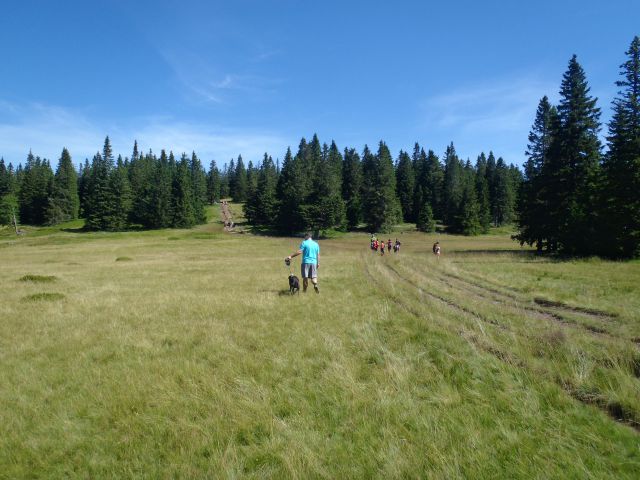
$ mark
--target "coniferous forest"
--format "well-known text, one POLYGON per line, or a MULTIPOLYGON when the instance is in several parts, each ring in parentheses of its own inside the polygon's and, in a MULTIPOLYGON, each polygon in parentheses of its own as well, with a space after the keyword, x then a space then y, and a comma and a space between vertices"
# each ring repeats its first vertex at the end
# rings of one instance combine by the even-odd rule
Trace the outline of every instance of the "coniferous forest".
POLYGON ((529 136, 524 171, 491 153, 480 153, 474 161, 459 158, 452 142, 440 156, 416 143, 411 151, 401 151, 394 157, 383 140, 374 148, 365 145, 361 152, 350 146, 341 151, 335 143, 321 143, 316 134, 308 141, 302 137, 295 154, 288 148, 281 163, 267 154, 256 164, 239 156, 219 168, 213 160, 206 170, 195 153, 176 158, 172 152, 140 153, 135 143, 130 157, 114 156, 108 136, 101 151, 75 169, 68 149, 63 149, 54 172, 51 162, 29 153, 25 163, 16 167, 0 158, 0 224, 10 224, 15 216, 21 223, 36 225, 55 224, 84 217, 86 230, 123 230, 133 228, 186 228, 205 222, 205 206, 226 197, 244 203, 246 220, 253 226, 287 234, 310 230, 365 228, 374 232, 386 232, 399 222, 413 223, 421 231, 432 232, 439 223, 447 232, 474 235, 489 232, 489 227, 516 224, 518 232, 513 239, 541 250, 573 255, 636 256, 640 255, 640 40, 634 37, 621 68, 605 147, 601 139, 600 109, 590 91, 585 73, 574 54, 562 78, 558 105, 552 105, 547 96, 541 98, 529 136))

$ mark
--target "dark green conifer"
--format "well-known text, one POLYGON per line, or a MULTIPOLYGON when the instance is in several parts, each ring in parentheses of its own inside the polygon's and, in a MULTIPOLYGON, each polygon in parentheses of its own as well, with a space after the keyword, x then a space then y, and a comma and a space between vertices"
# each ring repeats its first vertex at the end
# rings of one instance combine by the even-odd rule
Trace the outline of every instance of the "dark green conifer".
POLYGON ((248 190, 248 185, 247 172, 241 155, 238 155, 237 161, 233 178, 234 178, 234 189, 231 193, 234 202, 242 202, 246 201, 248 190))
POLYGON ((600 142, 598 138, 600 109, 596 107, 596 99, 589 95, 589 89, 584 72, 574 55, 570 61, 568 69, 563 78, 560 93, 561 98, 558 108, 558 118, 553 133, 544 175, 549 189, 550 235, 553 239, 548 244, 552 250, 558 249, 571 254, 585 254, 593 251, 598 219, 596 214, 598 207, 597 196, 600 178, 600 142))
POLYGON ((359 155, 354 148, 344 150, 344 155, 342 173, 342 187, 341 185, 342 196, 345 203, 347 224, 349 228, 355 228, 362 222, 362 202, 361 198, 362 184, 362 168, 359 155))
POLYGON ((207 177, 207 201, 211 206, 216 202, 220 201, 221 197, 221 183, 220 172, 217 167, 215 160, 212 160, 210 164, 209 171, 207 177))
POLYGON ((599 251, 607 256, 627 257, 640 256, 640 72, 640 38, 635 36, 626 54, 628 59, 620 66, 622 79, 615 83, 621 89, 613 103, 613 115, 609 125, 609 134, 608 138, 609 151, 604 160, 604 180, 600 210, 602 214, 599 228, 600 246, 599 251))
POLYGON ((74 219, 78 217, 79 209, 78 182, 77 174, 75 170, 68 150, 63 148, 53 181, 51 194, 49 198, 46 215, 46 222, 51 225, 60 223, 74 219))
POLYGON ((396 170, 396 189, 398 198, 402 211, 402 217, 405 222, 415 222, 414 210, 415 176, 413 165, 410 156, 405 152, 401 150, 398 159, 396 170))

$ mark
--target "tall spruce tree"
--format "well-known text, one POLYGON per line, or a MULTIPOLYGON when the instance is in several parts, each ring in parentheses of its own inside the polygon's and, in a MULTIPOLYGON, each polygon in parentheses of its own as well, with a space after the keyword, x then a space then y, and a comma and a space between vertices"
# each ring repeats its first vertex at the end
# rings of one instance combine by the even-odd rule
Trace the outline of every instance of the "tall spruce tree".
POLYGON ((0 158, 0 196, 10 193, 10 181, 11 183, 10 173, 7 168, 5 164, 4 158, 0 158))
POLYGON ((110 176, 114 166, 114 160, 113 153, 109 137, 107 136, 104 143, 102 154, 98 153, 94 156, 91 167, 91 176, 88 183, 87 205, 88 213, 86 218, 85 227, 91 230, 106 230, 110 229, 109 217, 111 216, 113 209, 113 205, 115 201, 110 183, 110 176))
POLYGON ((105 214, 103 229, 114 231, 120 231, 128 228, 130 212, 132 205, 132 196, 127 167, 119 154, 115 167, 110 170, 108 182, 110 202, 108 211, 105 214))
POLYGON ((500 226, 513 222, 515 213, 516 193, 517 186, 514 183, 514 178, 509 168, 501 157, 499 157, 496 164, 494 191, 495 192, 494 203, 493 221, 495 226, 500 226))
POLYGON ((195 224, 202 224, 206 222, 206 216, 205 207, 207 200, 207 177, 201 162, 195 152, 193 151, 189 162, 190 178, 192 190, 192 197, 191 202, 193 211, 193 215, 195 224))
POLYGON ((456 225, 464 191, 464 177, 463 166, 456 153, 453 142, 447 148, 445 152, 444 161, 445 165, 444 170, 443 193, 443 220, 448 227, 457 230, 456 225))
POLYGON ((478 217, 482 233, 488 233, 491 223, 491 208, 488 182, 486 173, 487 167, 487 160, 483 151, 477 158, 475 169, 475 184, 478 202, 478 217))
POLYGON ((314 135, 313 139, 309 146, 307 160, 307 170, 312 180, 307 186, 309 193, 305 214, 307 226, 316 232, 336 227, 343 227, 345 220, 345 206, 341 194, 341 171, 342 157, 334 141, 329 148, 325 143, 320 150, 318 136, 314 135))
POLYGON ((263 160, 258 172, 257 186, 254 193, 247 201, 244 207, 247 220, 254 225, 260 225, 270 227, 275 227, 278 208, 278 203, 276 195, 278 176, 276 168, 271 157, 265 152, 263 160))
POLYGON ((391 154, 386 144, 380 140, 378 151, 375 156, 371 154, 366 146, 363 155, 363 169, 364 187, 363 198, 364 218, 370 230, 376 232, 389 232, 395 223, 401 220, 402 212, 396 194, 396 182, 391 154))
POLYGON ((49 224, 56 224, 77 218, 79 210, 78 181, 78 177, 73 165, 71 157, 67 149, 63 148, 58 164, 54 178, 50 197, 48 203, 46 215, 46 222, 49 224))
POLYGON ((242 202, 246 201, 248 189, 248 185, 247 172, 241 155, 239 155, 237 160, 233 177, 234 181, 233 183, 234 189, 231 193, 234 202, 242 202))
POLYGON ((283 163, 277 186, 277 197, 279 200, 279 206, 277 218, 277 226, 280 231, 287 233, 292 233, 299 232, 305 229, 306 225, 305 217, 301 205, 301 201, 306 197, 305 181, 302 162, 300 155, 293 157, 290 148, 288 148, 283 163))
POLYGON ((209 171, 207 175, 207 200, 208 204, 212 205, 220 200, 221 196, 221 184, 220 173, 217 167, 215 160, 212 160, 209 167, 209 171))
POLYGON ((19 214, 22 222, 27 224, 40 225, 45 224, 47 217, 47 211, 53 183, 53 172, 48 161, 39 157, 34 157, 30 151, 21 178, 18 197, 19 205, 19 214))
POLYGON ((186 154, 183 153, 179 162, 177 162, 175 171, 172 177, 171 202, 171 215, 170 226, 178 228, 189 228, 196 224, 196 220, 194 207, 195 197, 193 193, 192 176, 190 161, 186 154))
POLYGON ((543 96, 539 103, 533 125, 528 138, 529 142, 525 154, 527 158, 524 167, 524 181, 521 187, 518 205, 518 233, 515 237, 521 244, 536 245, 538 252, 542 251, 547 239, 549 226, 548 211, 549 207, 547 194, 548 190, 543 174, 548 158, 549 148, 551 144, 552 133, 551 129, 558 112, 549 102, 547 96, 543 96))
POLYGON ((346 208, 346 216, 348 228, 355 228, 362 222, 362 201, 361 197, 362 187, 362 167, 359 155, 354 148, 348 149, 345 148, 343 161, 342 174, 342 184, 341 189, 346 208))
POLYGON ((615 83, 621 89, 613 103, 613 115, 609 125, 609 134, 608 138, 609 151, 604 160, 603 166, 605 177, 602 196, 602 220, 600 226, 601 247, 600 252, 610 256, 627 257, 640 256, 640 81, 640 38, 635 36, 626 52, 627 59, 620 67, 622 79, 615 83))
POLYGON ((80 164, 79 168, 78 185, 79 207, 79 216, 83 218, 87 217, 89 210, 87 202, 88 200, 91 172, 91 166, 87 158, 83 164, 80 164))
POLYGON ((156 171, 156 164, 157 160, 151 151, 145 155, 138 154, 137 141, 134 145, 132 159, 128 169, 132 198, 132 205, 130 213, 130 223, 137 224, 149 228, 153 225, 151 221, 153 209, 152 200, 156 171))
POLYGON ((413 214, 417 223, 419 222, 420 212, 425 204, 429 198, 427 157, 424 151, 420 146, 418 142, 415 142, 412 157, 412 166, 414 174, 414 187, 412 203, 413 207, 413 214))
POLYGON ((584 71, 574 55, 570 61, 561 85, 557 122, 553 133, 544 175, 551 191, 549 204, 551 236, 549 247, 571 254, 587 254, 593 252, 598 220, 595 214, 598 209, 597 195, 600 178, 600 142, 598 138, 600 110, 596 106, 596 98, 591 97, 584 71))
POLYGON ((398 158, 396 172, 396 187, 397 195, 402 211, 402 217, 405 222, 415 222, 416 220, 414 213, 415 176, 415 174, 411 158, 408 153, 401 150, 398 158))
MULTIPOLYGON (((151 200, 150 205, 150 211, 146 223, 149 228, 165 228, 170 227, 174 218, 172 209, 173 205, 172 197, 173 187, 173 180, 175 165, 175 160, 170 160, 167 156, 165 150, 161 150, 160 156, 154 167, 153 187, 150 193, 151 200)), ((172 152, 170 157, 174 158, 172 152)))

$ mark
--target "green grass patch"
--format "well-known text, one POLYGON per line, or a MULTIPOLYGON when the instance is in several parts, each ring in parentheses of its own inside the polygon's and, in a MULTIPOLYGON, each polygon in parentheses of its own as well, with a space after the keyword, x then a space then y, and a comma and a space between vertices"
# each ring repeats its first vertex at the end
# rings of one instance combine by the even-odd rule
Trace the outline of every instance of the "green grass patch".
POLYGON ((37 275, 29 274, 21 277, 20 281, 24 282, 43 283, 51 283, 57 281, 57 277, 52 275, 37 275))
POLYGON ((133 258, 126 256, 118 256, 115 261, 118 262, 125 262, 132 261, 133 259, 133 258))
POLYGON ((43 292, 38 293, 25 296, 22 300, 26 302, 49 301, 55 301, 64 299, 66 296, 60 293, 43 292))
MULTIPOLYGON (((550 478, 636 478, 640 467, 637 424, 640 420, 640 263, 551 259, 518 247, 505 232, 476 237, 420 233, 408 228, 390 236, 403 242, 400 254, 371 254, 368 232, 346 233, 321 241, 320 295, 310 292, 289 297, 283 258, 297 249, 302 238, 222 233, 217 206, 210 208, 212 222, 192 229, 109 233, 56 231, 36 237, 0 241, 0 379, 0 470, 6 478, 440 478, 509 479, 550 478), (36 282, 17 284, 16 279, 33 271, 62 278, 51 293, 36 282), (123 268, 113 261, 121 252, 136 260, 135 268, 123 268), (439 261, 430 251, 436 238, 443 247, 439 261)), ((291 269, 298 275, 301 259, 296 256, 291 269)), ((241 205, 231 205, 235 216, 241 205)))

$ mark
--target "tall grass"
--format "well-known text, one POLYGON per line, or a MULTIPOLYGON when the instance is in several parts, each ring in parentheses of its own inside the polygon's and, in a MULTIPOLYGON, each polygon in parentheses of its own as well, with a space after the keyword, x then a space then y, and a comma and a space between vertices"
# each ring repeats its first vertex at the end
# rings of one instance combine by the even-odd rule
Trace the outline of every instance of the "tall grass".
POLYGON ((637 478, 640 462, 637 431, 632 427, 640 412, 637 349, 631 339, 639 336, 637 289, 627 290, 639 273, 638 264, 582 261, 560 263, 534 257, 514 247, 506 235, 472 238, 440 236, 444 255, 438 262, 429 252, 435 236, 402 232, 402 254, 381 256, 370 253, 366 234, 347 234, 322 242, 321 293, 288 297, 287 270, 282 259, 299 245, 299 239, 224 233, 214 210, 210 223, 196 230, 89 234, 50 230, 46 234, 0 240, 0 420, 0 477, 293 478, 637 478), (26 275, 56 276, 55 292, 65 297, 55 301, 22 302, 25 296, 42 294, 43 284, 19 280, 26 275), (613 314, 597 316, 568 309, 583 305, 613 314), (535 304, 535 296, 565 303, 567 308, 535 304), (562 276, 549 283, 536 280, 545 273, 562 276), (597 287, 606 284, 615 301, 597 287), (609 404, 627 410, 621 418, 609 404))

